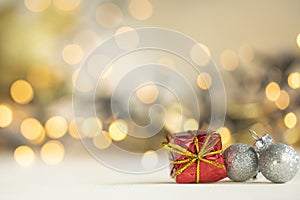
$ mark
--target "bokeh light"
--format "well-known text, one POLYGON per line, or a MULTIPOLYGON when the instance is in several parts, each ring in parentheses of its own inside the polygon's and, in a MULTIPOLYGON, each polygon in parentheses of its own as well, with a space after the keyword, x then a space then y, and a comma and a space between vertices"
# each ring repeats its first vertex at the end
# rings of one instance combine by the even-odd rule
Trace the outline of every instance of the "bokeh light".
POLYGON ((51 2, 51 0, 24 0, 24 4, 29 11, 36 12, 41 12, 45 10, 50 6, 51 2))
POLYGON ((285 131, 283 135, 284 139, 284 142, 288 144, 289 145, 293 145, 297 143, 300 139, 300 137, 299 130, 296 128, 292 128, 294 129, 287 129, 287 131, 285 131))
POLYGON ((49 140, 51 141, 47 141, 42 147, 40 153, 41 158, 46 164, 51 165, 55 165, 59 163, 63 160, 65 153, 64 145, 60 142, 55 140, 49 140))
POLYGON ((74 10, 79 7, 81 1, 79 0, 53 0, 53 5, 57 8, 63 11, 70 11, 74 10))
POLYGON ((193 130, 198 130, 199 123, 197 122, 198 121, 192 118, 188 118, 190 119, 186 119, 183 124, 183 129, 184 131, 193 130))
POLYGON ((137 98, 143 103, 147 104, 151 104, 151 103, 155 102, 158 96, 158 89, 156 85, 157 84, 151 83, 150 84, 144 85, 137 89, 136 94, 137 98))
POLYGON ((112 142, 112 138, 111 140, 109 133, 106 131, 102 131, 102 132, 93 138, 93 143, 96 148, 101 149, 105 149, 109 147, 112 142))
POLYGON ((228 128, 224 126, 225 127, 221 127, 216 130, 216 132, 220 133, 222 139, 222 143, 225 145, 228 145, 226 144, 230 143, 231 139, 231 131, 228 129, 230 128, 228 128))
POLYGON ((293 128, 295 127, 297 123, 297 119, 296 115, 292 112, 291 112, 287 114, 286 114, 284 118, 284 122, 287 128, 293 128))
POLYGON ((225 50, 221 53, 221 55, 220 62, 223 68, 229 71, 233 71, 237 68, 239 63, 238 61, 238 57, 236 53, 232 50, 227 49, 225 50))
POLYGON ((101 119, 94 117, 90 117, 85 119, 84 120, 82 124, 81 130, 82 136, 86 137, 90 137, 91 138, 96 136, 100 134, 102 130, 103 123, 102 123, 101 119))
POLYGON ((285 109, 289 106, 290 100, 289 94, 284 90, 282 90, 281 89, 280 94, 278 98, 275 102, 275 104, 280 110, 284 110, 285 109))
POLYGON ((121 49, 133 49, 138 46, 139 42, 139 37, 137 32, 132 28, 128 26, 122 26, 124 27, 120 27, 116 32, 114 37, 117 44, 121 49), (124 34, 121 34, 122 33, 124 34))
POLYGON ((82 49, 79 45, 75 44, 68 44, 63 48, 62 55, 63 60, 68 64, 73 65, 79 64, 82 60, 84 55, 84 53, 82 49))
POLYGON ((181 131, 182 121, 182 115, 175 110, 171 109, 167 111, 167 115, 165 121, 165 127, 168 131, 172 133, 176 133, 181 131))
POLYGON ((296 41, 297 44, 300 49, 300 32, 297 36, 296 41))
POLYGON ((200 65, 198 66, 203 66, 207 65, 210 61, 210 52, 207 46, 203 44, 199 43, 197 44, 195 44, 191 49, 190 54, 191 58, 195 64, 200 65))
POLYGON ((44 133, 44 129, 40 122, 37 119, 33 118, 27 118, 23 120, 20 126, 21 133, 24 137, 30 141, 35 141, 42 137, 44 133))
POLYGON ((267 98, 271 101, 275 101, 279 98, 280 94, 280 87, 277 83, 273 82, 272 82, 268 84, 265 90, 265 94, 267 98))
POLYGON ((245 44, 241 45, 238 52, 239 56, 243 61, 247 62, 251 62, 254 58, 254 52, 253 48, 249 45, 248 44, 245 44))
POLYGON ((78 131, 79 127, 77 125, 75 120, 73 120, 75 119, 71 120, 69 124, 68 131, 69 135, 75 139, 80 139, 80 135, 78 131))
POLYGON ((30 102, 33 98, 34 96, 34 92, 32 87, 27 81, 23 80, 16 80, 12 85, 10 89, 10 92, 11 96, 16 103, 22 104, 26 104, 30 102))
POLYGON ((148 0, 130 0, 128 8, 130 15, 134 18, 138 20, 146 20, 150 18, 153 14, 153 7, 150 1, 148 0))
POLYGON ((158 63, 167 67, 174 68, 176 66, 174 60, 169 57, 165 56, 161 57, 158 61, 158 63))
POLYGON ((208 90, 211 87, 212 83, 212 77, 210 76, 211 75, 205 72, 201 73, 200 73, 197 78, 197 83, 200 88, 204 90, 208 90))
POLYGON ((147 150, 149 151, 146 151, 143 155, 141 162, 144 169, 149 170, 153 169, 157 166, 158 162, 158 156, 156 152, 152 150, 147 150))
POLYGON ((126 138, 126 137, 128 133, 128 127, 127 123, 123 120, 117 120, 115 121, 114 121, 110 124, 109 129, 108 131, 111 138, 112 139, 116 141, 120 141, 126 138))
POLYGON ((2 104, 0 104, 0 128, 2 128, 6 127, 10 125, 13 119, 13 113, 11 109, 7 106, 2 104))
POLYGON ((49 138, 57 139, 63 137, 66 133, 68 129, 68 123, 65 118, 64 118, 60 116, 55 116, 53 117, 52 117, 46 121, 45 126, 47 136, 51 137, 49 138))
POLYGON ((300 73, 298 72, 295 72, 291 73, 288 77, 288 85, 293 89, 295 89, 300 88, 300 73))
POLYGON ((99 24, 105 28, 112 28, 116 27, 121 23, 123 18, 123 14, 120 8, 120 7, 113 3, 103 3, 97 8, 96 13, 96 19, 99 24))
POLYGON ((29 147, 24 145, 16 148, 14 152, 14 158, 16 162, 20 165, 24 167, 26 167, 31 166, 35 159, 35 154, 33 150, 29 147))

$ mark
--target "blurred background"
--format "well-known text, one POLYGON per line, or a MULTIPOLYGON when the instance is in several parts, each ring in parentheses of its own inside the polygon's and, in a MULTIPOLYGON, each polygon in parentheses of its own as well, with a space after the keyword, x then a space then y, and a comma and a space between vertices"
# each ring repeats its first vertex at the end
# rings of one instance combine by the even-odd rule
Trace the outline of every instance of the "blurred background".
MULTIPOLYGON (((183 33, 198 41, 216 64, 223 78, 227 96, 227 112, 224 127, 215 127, 222 134, 224 147, 236 142, 253 143, 248 133, 249 128, 256 130, 259 134, 270 133, 275 140, 296 147, 300 147, 300 24, 300 1, 294 0, 239 1, 235 0, 223 1, 135 0, 104 1, 99 0, 0 0, 0 163, 6 159, 13 160, 15 164, 26 167, 31 166, 40 161, 48 165, 61 165, 66 159, 89 157, 80 142, 80 137, 89 137, 96 148, 105 149, 114 144, 145 153, 143 160, 145 168, 155 167, 158 158, 153 150, 157 149, 168 132, 175 132, 198 128, 198 122, 193 118, 185 118, 178 120, 177 106, 170 106, 171 118, 167 120, 162 134, 149 143, 145 142, 139 145, 132 145, 133 141, 127 134, 129 124, 121 120, 115 120, 108 110, 104 118, 91 118, 83 119, 79 127, 74 123, 72 107, 72 92, 80 66, 89 52, 104 40, 119 33, 136 28, 152 26, 172 29, 183 33), (104 135, 93 132, 98 126, 103 127, 104 135), (84 132, 83 136, 78 134, 78 130, 84 132)), ((140 103, 150 105, 157 100, 158 92, 156 85, 150 85, 137 91, 136 95, 140 103)), ((197 79, 199 93, 205 94, 215 79, 207 74, 197 79)), ((181 63, 169 55, 159 55, 158 62, 171 67, 181 67, 181 63)), ((110 97, 99 99, 99 104, 108 108, 110 97)), ((201 126, 205 127, 209 119, 209 115, 203 115, 201 126)), ((143 124, 143 118, 137 115, 138 120, 143 124)))

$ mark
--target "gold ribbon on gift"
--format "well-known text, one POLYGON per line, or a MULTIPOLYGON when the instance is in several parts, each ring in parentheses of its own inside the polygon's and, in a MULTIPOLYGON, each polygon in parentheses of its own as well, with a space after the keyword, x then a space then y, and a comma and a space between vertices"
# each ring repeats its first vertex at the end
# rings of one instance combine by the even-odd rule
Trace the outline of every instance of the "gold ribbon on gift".
POLYGON ((196 182, 199 183, 200 181, 200 162, 204 162, 219 168, 225 169, 225 165, 209 160, 205 158, 206 156, 218 154, 222 153, 222 150, 219 150, 211 152, 211 149, 219 142, 220 138, 220 137, 209 145, 207 144, 214 133, 213 131, 212 133, 208 134, 207 135, 205 139, 201 148, 199 148, 198 138, 196 135, 194 138, 194 142, 193 140, 196 149, 196 153, 194 153, 176 144, 164 142, 162 147, 172 152, 182 155, 188 156, 188 158, 181 160, 173 161, 172 164, 186 164, 183 167, 176 171, 172 176, 172 178, 174 178, 180 174, 189 167, 192 163, 197 162, 196 165, 197 166, 196 173, 196 182))

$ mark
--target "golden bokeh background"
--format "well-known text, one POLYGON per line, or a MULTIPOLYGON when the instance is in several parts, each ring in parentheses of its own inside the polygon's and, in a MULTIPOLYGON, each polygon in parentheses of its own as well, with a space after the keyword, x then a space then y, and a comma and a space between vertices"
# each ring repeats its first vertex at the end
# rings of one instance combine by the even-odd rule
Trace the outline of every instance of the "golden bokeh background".
MULTIPOLYGON (((80 0, 0 0, 0 153, 14 158, 16 164, 25 167, 33 165, 37 159, 48 165, 57 165, 68 157, 75 157, 87 156, 80 142, 81 138, 90 138, 97 149, 105 149, 114 143, 129 146, 132 142, 128 136, 129 125, 124 120, 116 119, 108 113, 107 118, 103 119, 92 117, 77 119, 78 124, 73 120, 72 105, 72 92, 80 66, 89 52, 108 37, 114 36, 118 46, 123 49, 135 47, 139 42, 139 38, 134 28, 151 26, 174 29, 183 33, 200 42, 191 49, 190 54, 193 61, 200 66, 204 66, 212 59, 218 67, 223 77, 227 95, 227 117, 224 127, 218 127, 217 131, 222 135, 224 147, 236 142, 252 143, 246 131, 251 128, 262 134, 268 132, 279 142, 283 142, 296 147, 300 146, 300 28, 299 24, 300 14, 300 2, 291 0, 243 1, 232 0, 224 2, 207 1, 153 0, 86 1, 80 0), (119 33, 131 30, 127 38, 118 37, 119 33)), ((173 104, 166 110, 168 114, 165 125, 166 132, 174 132, 200 128, 198 122, 193 118, 182 118, 178 112, 177 105, 173 104)), ((137 89, 135 94, 140 104, 153 105, 159 97, 158 87, 154 82, 137 89)), ((141 161, 145 169, 155 168, 158 158, 151 144, 145 143, 143 149, 144 155, 141 161)), ((214 82, 214 77, 204 71, 196 78, 199 92, 206 92, 214 82)), ((158 62, 172 68, 181 64, 169 56, 161 56, 158 62)), ((80 85, 79 91, 91 91, 91 87, 88 82, 80 85)), ((91 62, 87 71, 92 75, 98 71, 91 62)), ((100 60, 105 64, 107 58, 99 57, 96 63, 100 60)), ((208 122, 204 117, 202 125, 206 126, 208 122)), ((114 72, 108 71, 104 78, 114 72)), ((156 145, 161 142, 159 137, 156 145)))

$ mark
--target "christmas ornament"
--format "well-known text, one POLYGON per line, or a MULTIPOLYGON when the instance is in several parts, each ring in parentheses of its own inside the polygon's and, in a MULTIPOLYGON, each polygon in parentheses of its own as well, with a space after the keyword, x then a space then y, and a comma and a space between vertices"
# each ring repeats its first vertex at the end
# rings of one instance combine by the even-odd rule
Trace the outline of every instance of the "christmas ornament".
POLYGON ((176 183, 188 183, 211 182, 215 182, 220 180, 226 177, 226 172, 223 158, 222 154, 222 149, 221 136, 217 132, 211 131, 198 130, 172 134, 168 134, 167 137, 168 142, 162 144, 164 148, 170 151, 171 169, 171 174, 172 178, 176 178, 176 183))
POLYGON ((239 182, 245 181, 250 179, 254 177, 258 172, 258 159, 257 154, 254 148, 246 144, 242 144, 238 143, 240 144, 234 144, 229 147, 225 150, 223 154, 227 173, 227 175, 231 180, 239 182))
POLYGON ((255 146, 257 151, 259 155, 259 169, 264 176, 269 180, 275 183, 283 183, 288 181, 292 179, 297 173, 299 169, 299 157, 296 152, 293 148, 285 144, 277 143, 273 143, 271 137, 267 134, 266 134, 260 138, 255 131, 251 130, 250 129, 250 133, 256 141, 255 146))

